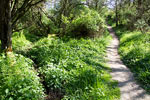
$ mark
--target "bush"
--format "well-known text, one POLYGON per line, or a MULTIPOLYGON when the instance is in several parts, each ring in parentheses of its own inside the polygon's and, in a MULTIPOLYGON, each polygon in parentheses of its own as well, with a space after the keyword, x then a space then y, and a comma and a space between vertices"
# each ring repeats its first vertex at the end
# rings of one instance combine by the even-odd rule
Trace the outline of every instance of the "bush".
POLYGON ((0 100, 39 100, 44 99, 44 94, 43 90, 44 90, 40 82, 40 80, 36 71, 33 69, 32 64, 33 62, 29 59, 23 57, 23 56, 15 54, 16 55, 10 54, 9 53, 9 57, 4 56, 6 55, 1 55, 0 58, 0 80, 1 78, 0 85, 0 100))
POLYGON ((140 30, 143 34, 149 32, 149 26, 144 19, 140 19, 136 21, 138 22, 135 23, 135 27, 136 26, 138 30, 140 30))
POLYGON ((66 34, 70 36, 77 37, 93 37, 101 35, 104 31, 105 30, 104 25, 104 19, 99 15, 101 14, 97 14, 99 13, 93 10, 91 10, 87 8, 86 7, 85 11, 83 10, 80 15, 76 16, 73 20, 70 21, 71 18, 64 17, 63 15, 62 19, 63 17, 63 23, 65 24, 66 28, 66 34))
POLYGON ((50 67, 48 68, 43 69, 45 70, 41 69, 40 73, 41 72, 44 78, 44 80, 46 84, 47 87, 51 90, 56 92, 59 91, 60 91, 62 94, 65 90, 64 91, 65 87, 69 80, 69 77, 72 77, 68 75, 70 74, 66 71, 66 70, 54 67, 55 66, 50 66, 52 67, 48 66, 50 67))
POLYGON ((33 44, 28 40, 26 39, 25 35, 21 32, 22 33, 17 32, 15 33, 14 33, 12 38, 13 42, 12 40, 13 44, 13 47, 14 51, 18 53, 19 52, 25 52, 30 46, 31 48, 31 44, 33 44))

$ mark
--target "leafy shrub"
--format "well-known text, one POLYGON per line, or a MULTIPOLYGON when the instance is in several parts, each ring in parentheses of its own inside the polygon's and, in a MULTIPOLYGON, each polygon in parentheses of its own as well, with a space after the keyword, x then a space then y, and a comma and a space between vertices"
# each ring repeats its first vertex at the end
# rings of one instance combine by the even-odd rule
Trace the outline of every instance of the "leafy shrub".
POLYGON ((57 92, 58 91, 64 92, 65 86, 69 80, 69 76, 70 77, 67 71, 63 69, 57 68, 52 66, 47 68, 46 68, 43 70, 41 70, 42 76, 43 74, 44 80, 45 82, 47 87, 52 90, 57 92))
POLYGON ((104 25, 104 19, 99 15, 101 14, 97 14, 99 13, 93 10, 89 10, 91 9, 86 8, 87 11, 82 11, 80 15, 76 16, 73 20, 70 21, 70 20, 72 17, 71 18, 65 17, 63 15, 62 19, 63 17, 63 23, 64 23, 66 27, 66 31, 67 35, 75 36, 76 37, 78 36, 83 37, 90 36, 92 37, 100 35, 101 32, 101 35, 104 31, 105 30, 104 25))
POLYGON ((149 30, 149 26, 145 21, 144 19, 142 19, 138 20, 135 24, 135 26, 136 26, 138 30, 140 30, 143 34, 148 32, 149 30))
POLYGON ((32 46, 31 45, 32 43, 28 40, 27 40, 25 36, 21 31, 21 33, 15 32, 17 33, 14 33, 12 38, 13 42, 13 48, 15 52, 23 52, 24 50, 24 53, 26 49, 32 46))
POLYGON ((9 55, 7 58, 5 55, 1 55, 0 58, 0 80, 1 78, 0 85, 0 100, 40 100, 44 98, 44 94, 43 90, 44 90, 40 82, 40 80, 37 73, 33 68, 32 65, 33 62, 29 59, 23 57, 23 56, 15 54, 9 54, 9 55))
POLYGON ((17 32, 13 33, 12 40, 13 50, 15 53, 25 55, 26 52, 32 48, 34 42, 38 41, 40 38, 43 38, 41 37, 39 37, 33 34, 30 34, 28 30, 25 29, 20 32, 17 32))

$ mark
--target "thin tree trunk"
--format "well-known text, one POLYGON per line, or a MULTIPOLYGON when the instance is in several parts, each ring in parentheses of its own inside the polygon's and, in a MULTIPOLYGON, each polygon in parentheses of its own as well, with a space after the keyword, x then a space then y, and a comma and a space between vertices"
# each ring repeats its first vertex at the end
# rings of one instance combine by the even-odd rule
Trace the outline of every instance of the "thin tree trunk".
POLYGON ((95 9, 98 10, 98 2, 100 1, 96 0, 95 3, 95 9))
POLYGON ((11 40, 12 31, 11 16, 11 0, 0 0, 0 35, 1 39, 0 37, 1 41, 1 48, 3 52, 5 50, 7 52, 11 52, 12 50, 12 38, 11 40))
POLYGON ((116 28, 118 25, 118 1, 116 0, 115 2, 116 10, 115 8, 116 12, 115 10, 116 14, 116 28))

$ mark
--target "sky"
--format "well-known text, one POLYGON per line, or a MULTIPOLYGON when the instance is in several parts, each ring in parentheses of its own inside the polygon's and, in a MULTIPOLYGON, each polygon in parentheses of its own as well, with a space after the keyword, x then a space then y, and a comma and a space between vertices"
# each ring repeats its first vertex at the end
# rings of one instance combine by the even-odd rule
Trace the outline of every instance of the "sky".
POLYGON ((53 8, 54 8, 54 4, 57 3, 55 2, 60 0, 49 0, 46 4, 46 9, 53 8))
POLYGON ((112 9, 113 7, 114 9, 115 1, 113 0, 108 0, 107 5, 108 7, 112 9))
MULTIPOLYGON (((50 0, 50 2, 47 2, 46 5, 46 9, 53 8, 54 7, 54 3, 57 1, 60 1, 58 0, 50 0)), ((108 0, 107 5, 110 9, 113 9, 115 4, 115 1, 113 0, 108 0)))

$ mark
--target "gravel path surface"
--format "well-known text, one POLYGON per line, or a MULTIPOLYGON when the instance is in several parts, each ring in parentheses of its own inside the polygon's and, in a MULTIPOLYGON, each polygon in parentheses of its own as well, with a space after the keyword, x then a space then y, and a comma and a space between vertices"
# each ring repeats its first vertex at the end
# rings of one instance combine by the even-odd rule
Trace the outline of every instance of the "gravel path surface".
POLYGON ((111 36, 112 34, 113 40, 112 39, 111 43, 108 47, 107 51, 107 55, 108 63, 112 70, 111 75, 113 80, 117 80, 118 82, 118 87, 120 88, 121 94, 121 100, 150 100, 150 95, 146 94, 145 90, 142 89, 136 82, 133 76, 133 75, 128 68, 124 65, 120 59, 120 57, 118 53, 119 40, 118 39, 116 35, 115 34, 115 33, 111 27, 112 26, 108 26, 108 31, 109 29, 111 36))

